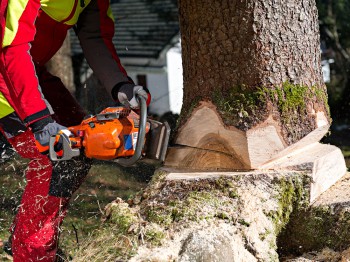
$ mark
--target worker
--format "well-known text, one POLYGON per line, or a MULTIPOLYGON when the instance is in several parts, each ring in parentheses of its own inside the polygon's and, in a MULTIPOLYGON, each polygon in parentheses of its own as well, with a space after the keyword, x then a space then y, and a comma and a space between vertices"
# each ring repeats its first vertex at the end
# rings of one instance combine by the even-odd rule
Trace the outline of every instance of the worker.
POLYGON ((60 131, 70 133, 65 127, 79 124, 85 115, 84 111, 65 87, 58 77, 52 75, 46 70, 45 65, 61 46, 69 29, 74 27, 87 61, 94 72, 114 100, 132 108, 138 108, 138 101, 135 96, 136 92, 150 101, 150 94, 145 88, 134 84, 121 64, 112 42, 114 31, 114 24, 108 0, 0 0, 0 32, 1 36, 0 63, 0 130, 20 156, 30 160, 25 174, 27 183, 11 229, 11 236, 6 250, 12 254, 14 262, 55 261, 58 246, 59 228, 66 213, 69 201, 73 193, 80 185, 87 174, 91 163, 83 157, 72 161, 51 162, 47 155, 49 138, 60 131))

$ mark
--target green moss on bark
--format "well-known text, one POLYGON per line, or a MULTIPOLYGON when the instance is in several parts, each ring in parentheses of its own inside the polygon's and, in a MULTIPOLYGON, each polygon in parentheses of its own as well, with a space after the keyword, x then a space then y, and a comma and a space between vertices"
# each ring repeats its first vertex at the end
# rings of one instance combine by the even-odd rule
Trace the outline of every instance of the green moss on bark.
POLYGON ((225 124, 230 126, 234 126, 239 128, 243 130, 246 130, 263 120, 267 112, 266 109, 266 95, 260 87, 256 92, 252 92, 243 85, 241 86, 234 87, 227 92, 222 92, 216 89, 213 95, 213 102, 217 107, 220 114, 225 124))
POLYGON ((329 116, 329 107, 327 101, 327 94, 322 88, 297 85, 286 82, 280 87, 259 87, 252 91, 243 85, 229 89, 227 92, 215 91, 213 95, 213 102, 217 107, 225 124, 229 126, 234 126, 242 130, 248 130, 265 119, 269 113, 273 114, 275 118, 279 118, 288 143, 293 143, 299 140, 310 132, 315 128, 315 121, 311 115, 310 107, 312 108, 317 104, 318 109, 324 109, 329 116))

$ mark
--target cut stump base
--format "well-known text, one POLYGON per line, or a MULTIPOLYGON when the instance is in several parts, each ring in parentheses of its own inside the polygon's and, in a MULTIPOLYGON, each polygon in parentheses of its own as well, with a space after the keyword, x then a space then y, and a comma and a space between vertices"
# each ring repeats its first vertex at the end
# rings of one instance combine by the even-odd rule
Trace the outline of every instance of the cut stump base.
POLYGON ((274 159, 254 170, 250 171, 223 171, 219 172, 215 171, 198 171, 191 169, 186 169, 182 170, 173 168, 167 169, 169 173, 166 179, 197 179, 213 177, 228 176, 232 176, 245 174, 260 173, 263 171, 268 172, 273 172, 277 171, 284 172, 292 171, 303 172, 311 178, 310 191, 310 203, 313 203, 317 198, 319 196, 345 175, 347 170, 344 158, 340 149, 335 146, 317 143, 315 143, 304 148, 290 153, 280 158, 274 159))
MULTIPOLYGON (((318 143, 329 130, 329 123, 323 112, 314 112, 317 124, 314 130, 297 142, 291 145, 287 145, 279 124, 271 115, 262 123, 246 131, 240 130, 234 127, 228 127, 224 125, 214 105, 209 102, 201 102, 200 106, 195 109, 188 120, 179 131, 175 142, 177 146, 169 148, 164 166, 190 170, 188 177, 192 177, 196 174, 199 177, 214 174, 220 175, 215 170, 275 170, 302 171, 307 173, 312 179, 310 198, 311 203, 345 174, 347 169, 344 158, 339 148, 331 145, 322 144, 318 143), (202 173, 192 173, 196 170, 202 170, 202 173)), ((179 175, 168 175, 173 178, 179 175)))

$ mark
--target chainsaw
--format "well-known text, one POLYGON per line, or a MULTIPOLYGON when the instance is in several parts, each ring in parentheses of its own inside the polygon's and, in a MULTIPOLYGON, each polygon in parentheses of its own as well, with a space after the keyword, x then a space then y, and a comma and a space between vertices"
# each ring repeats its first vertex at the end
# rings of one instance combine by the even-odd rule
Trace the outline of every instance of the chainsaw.
POLYGON ((167 122, 164 123, 153 120, 147 118, 147 109, 146 100, 141 96, 136 96, 140 103, 140 116, 127 107, 109 107, 105 109, 98 114, 87 118, 82 121, 80 125, 69 127, 67 128, 73 135, 68 136, 64 134, 51 137, 49 145, 49 156, 52 161, 58 161, 69 160, 82 154, 88 158, 113 161, 123 166, 131 166, 141 159, 154 160, 160 162, 164 161, 170 134, 170 128, 167 122), (61 149, 58 155, 56 145, 60 139, 61 149))

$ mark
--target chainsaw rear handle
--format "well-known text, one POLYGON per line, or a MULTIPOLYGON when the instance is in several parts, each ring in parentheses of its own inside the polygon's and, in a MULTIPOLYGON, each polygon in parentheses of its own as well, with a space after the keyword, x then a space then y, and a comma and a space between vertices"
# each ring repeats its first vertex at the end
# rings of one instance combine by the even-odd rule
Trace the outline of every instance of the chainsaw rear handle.
POLYGON ((129 158, 119 158, 113 161, 121 165, 126 167, 134 165, 141 157, 145 139, 146 132, 147 116, 147 105, 146 100, 143 96, 139 95, 137 95, 137 99, 139 100, 140 108, 140 119, 137 142, 136 143, 135 152, 133 156, 129 158))

